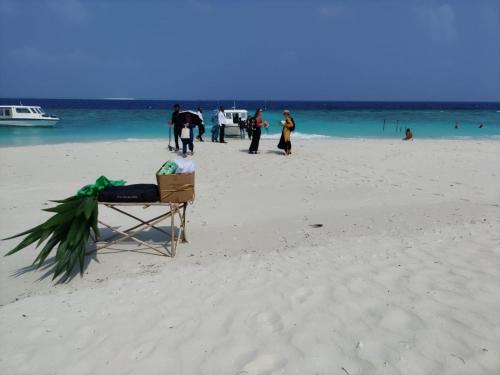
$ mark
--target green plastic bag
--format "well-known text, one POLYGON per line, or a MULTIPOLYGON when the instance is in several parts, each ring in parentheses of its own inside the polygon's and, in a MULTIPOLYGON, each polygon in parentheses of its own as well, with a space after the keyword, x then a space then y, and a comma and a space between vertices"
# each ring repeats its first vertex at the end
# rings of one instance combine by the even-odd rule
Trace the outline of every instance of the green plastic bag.
POLYGON ((163 165, 159 173, 159 174, 166 175, 175 174, 177 168, 177 164, 174 162, 169 160, 163 165))
POLYGON ((77 192, 77 196, 91 196, 95 197, 102 190, 110 186, 124 186, 127 181, 121 180, 110 180, 104 176, 100 176, 94 184, 90 184, 83 187, 77 192))

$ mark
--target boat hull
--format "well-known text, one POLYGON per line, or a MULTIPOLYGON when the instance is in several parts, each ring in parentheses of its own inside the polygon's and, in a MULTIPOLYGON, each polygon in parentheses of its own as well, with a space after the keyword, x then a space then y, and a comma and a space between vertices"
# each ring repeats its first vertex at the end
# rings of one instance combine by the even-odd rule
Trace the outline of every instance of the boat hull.
POLYGON ((7 126, 28 127, 50 127, 55 126, 59 119, 4 119, 0 119, 0 126, 7 126))
POLYGON ((240 130, 239 126, 230 126, 226 125, 225 128, 225 136, 234 137, 239 137, 240 135, 240 130))

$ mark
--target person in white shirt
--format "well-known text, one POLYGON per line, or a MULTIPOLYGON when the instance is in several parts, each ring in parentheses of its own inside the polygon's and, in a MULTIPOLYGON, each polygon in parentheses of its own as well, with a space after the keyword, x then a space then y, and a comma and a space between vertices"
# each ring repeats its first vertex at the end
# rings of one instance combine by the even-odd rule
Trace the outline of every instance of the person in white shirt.
POLYGON ((219 135, 219 143, 227 143, 224 139, 224 133, 225 129, 226 119, 223 106, 220 106, 218 115, 219 135))
POLYGON ((197 139, 202 142, 204 141, 202 137, 202 136, 205 132, 205 126, 202 113, 202 109, 199 107, 198 106, 197 113, 197 114, 201 121, 201 123, 202 124, 198 125, 198 134, 197 139))

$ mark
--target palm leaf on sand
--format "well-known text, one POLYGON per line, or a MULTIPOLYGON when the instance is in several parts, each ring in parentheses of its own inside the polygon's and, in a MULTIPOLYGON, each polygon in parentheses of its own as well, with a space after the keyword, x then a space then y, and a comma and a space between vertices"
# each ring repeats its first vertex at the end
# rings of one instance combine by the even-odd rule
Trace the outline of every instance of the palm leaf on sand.
POLYGON ((52 250, 56 249, 53 280, 62 275, 62 281, 68 280, 74 268, 78 263, 80 272, 83 274, 85 253, 88 240, 92 231, 97 239, 99 235, 97 223, 98 213, 97 196, 99 192, 109 186, 123 186, 126 182, 122 180, 110 180, 101 175, 94 184, 87 185, 81 188, 76 195, 62 200, 55 200, 56 206, 43 210, 55 214, 43 223, 16 235, 4 239, 6 240, 26 236, 20 243, 5 255, 11 255, 23 249, 37 241, 36 248, 45 243, 33 263, 38 268, 43 265, 52 250))
POLYGON ((15 253, 37 241, 37 248, 45 242, 45 244, 35 259, 33 264, 38 268, 42 266, 49 254, 56 248, 54 279, 63 274, 62 281, 66 280, 70 275, 77 263, 82 274, 83 272, 85 251, 91 230, 98 236, 97 219, 97 200, 95 197, 83 196, 75 196, 58 202, 58 206, 43 210, 56 213, 45 222, 28 230, 5 239, 10 239, 26 235, 26 237, 15 247, 5 255, 11 255, 15 253))

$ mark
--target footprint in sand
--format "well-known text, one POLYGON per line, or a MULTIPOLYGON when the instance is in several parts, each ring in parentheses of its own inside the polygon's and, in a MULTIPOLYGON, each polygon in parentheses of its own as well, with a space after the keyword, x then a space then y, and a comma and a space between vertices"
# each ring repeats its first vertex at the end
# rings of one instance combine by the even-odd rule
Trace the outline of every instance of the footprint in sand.
POLYGON ((313 293, 310 289, 301 287, 303 288, 296 289, 291 296, 291 300, 293 303, 300 304, 304 303, 313 293))
POLYGON ((269 354, 264 354, 255 358, 243 366, 243 371, 240 372, 240 374, 251 375, 265 375, 270 374, 282 368, 287 364, 287 360, 284 358, 269 354))
POLYGON ((130 353, 129 358, 135 360, 139 360, 148 357, 155 350, 157 345, 154 342, 150 341, 151 342, 146 342, 140 345, 136 348, 130 353))
POLYGON ((383 317, 380 322, 381 326, 390 331, 398 332, 411 331, 415 331, 421 328, 424 324, 420 317, 413 313, 397 308, 388 309, 383 317))
POLYGON ((94 340, 95 340, 95 335, 98 329, 94 326, 90 325, 88 326, 84 326, 80 328, 75 332, 73 336, 72 345, 76 345, 74 346, 79 348, 86 347, 94 340))
POLYGON ((261 312, 253 316, 249 320, 248 325, 259 332, 275 332, 283 330, 283 324, 281 321, 281 316, 274 312, 270 312, 264 311, 266 312, 261 312))

